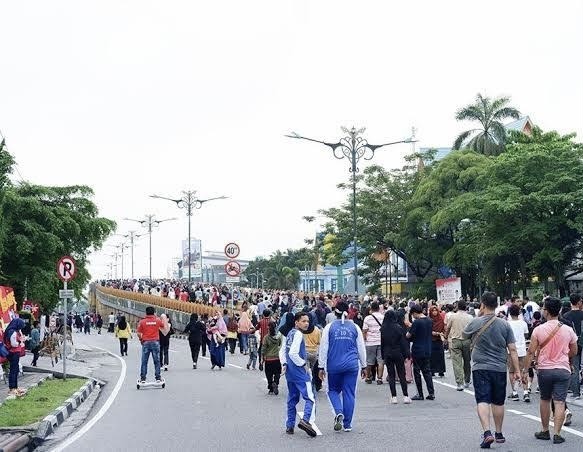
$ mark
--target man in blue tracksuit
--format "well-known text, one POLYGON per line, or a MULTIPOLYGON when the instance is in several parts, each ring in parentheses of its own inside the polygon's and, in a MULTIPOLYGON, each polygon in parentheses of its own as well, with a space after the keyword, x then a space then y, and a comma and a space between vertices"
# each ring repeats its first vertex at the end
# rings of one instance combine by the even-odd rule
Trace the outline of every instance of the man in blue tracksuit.
POLYGON ((301 396, 305 402, 303 417, 298 423, 298 427, 306 432, 309 436, 314 437, 318 435, 311 423, 313 419, 314 398, 310 376, 305 368, 307 355, 302 331, 307 331, 309 324, 309 318, 307 314, 303 312, 297 312, 294 317, 294 328, 290 330, 286 337, 286 341, 280 350, 280 360, 283 365, 282 371, 285 375, 288 389, 287 404, 286 434, 293 434, 296 415, 296 406, 301 396))
POLYGON ((344 302, 339 302, 334 310, 337 319, 326 326, 323 330, 319 353, 319 361, 320 377, 323 381, 327 376, 328 394, 329 400, 334 410, 334 430, 339 431, 343 429, 347 432, 352 431, 352 419, 354 411, 356 389, 359 371, 363 379, 366 374, 366 350, 363 335, 359 327, 350 320, 346 320, 348 305, 344 302))

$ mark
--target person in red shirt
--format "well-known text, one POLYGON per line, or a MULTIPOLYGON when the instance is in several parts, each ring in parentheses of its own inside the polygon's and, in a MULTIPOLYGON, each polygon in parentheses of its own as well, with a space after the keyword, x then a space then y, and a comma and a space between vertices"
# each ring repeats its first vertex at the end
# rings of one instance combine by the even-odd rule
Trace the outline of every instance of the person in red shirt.
POLYGON ((148 306, 146 309, 146 317, 140 321, 137 330, 138 336, 142 345, 142 356, 141 363, 140 380, 142 384, 146 383, 147 372, 149 357, 151 353, 154 362, 155 378, 157 383, 161 383, 160 364, 160 351, 159 332, 162 331, 166 336, 171 328, 166 319, 161 319, 156 316, 154 307, 148 306))

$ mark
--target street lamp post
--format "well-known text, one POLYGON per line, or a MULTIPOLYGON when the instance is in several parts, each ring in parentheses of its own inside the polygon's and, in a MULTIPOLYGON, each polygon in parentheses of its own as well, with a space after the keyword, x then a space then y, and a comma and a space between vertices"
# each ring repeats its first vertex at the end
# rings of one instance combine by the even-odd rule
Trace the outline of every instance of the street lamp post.
POLYGON ((335 158, 340 159, 347 158, 350 162, 350 169, 352 184, 352 212, 353 246, 353 264, 354 284, 355 294, 358 294, 358 278, 357 267, 358 263, 357 248, 357 227, 356 204, 356 175, 359 170, 357 164, 361 159, 368 160, 372 159, 376 150, 382 147, 402 143, 412 143, 416 141, 414 135, 407 139, 403 140, 385 143, 378 145, 371 144, 365 139, 360 136, 364 133, 365 127, 357 130, 354 126, 350 129, 342 126, 341 130, 348 135, 342 138, 336 143, 331 143, 302 136, 294 132, 286 136, 290 138, 307 140, 325 145, 332 149, 333 154, 335 158))
POLYGON ((134 278, 134 239, 140 237, 144 234, 136 234, 136 231, 129 231, 128 234, 124 235, 125 238, 129 238, 130 240, 131 258, 131 275, 132 281, 134 278))
POLYGON ((149 238, 149 279, 152 280, 152 234, 153 226, 157 226, 163 222, 176 220, 176 218, 171 218, 160 220, 155 220, 155 215, 151 214, 147 214, 143 220, 140 220, 128 218, 124 218, 124 220, 129 221, 133 221, 141 224, 142 226, 147 227, 149 238))
POLYGON ((196 197, 196 191, 189 190, 182 192, 183 196, 177 199, 165 197, 157 195, 150 195, 151 198, 168 200, 174 202, 180 208, 186 209, 186 211, 188 218, 188 281, 190 285, 191 279, 191 220, 193 209, 200 209, 204 203, 214 200, 223 199, 227 199, 227 197, 223 196, 204 199, 200 199, 196 197))

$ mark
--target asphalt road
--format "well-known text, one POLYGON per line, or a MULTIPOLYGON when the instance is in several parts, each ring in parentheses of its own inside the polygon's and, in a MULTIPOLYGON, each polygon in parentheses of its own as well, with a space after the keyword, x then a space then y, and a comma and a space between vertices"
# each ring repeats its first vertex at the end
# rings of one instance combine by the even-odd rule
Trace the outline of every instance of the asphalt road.
MULTIPOLYGON (((87 421, 106 408, 105 414, 80 437, 63 450, 106 451, 218 450, 251 451, 259 447, 279 451, 313 449, 325 451, 350 450, 368 451, 389 450, 431 450, 466 451, 479 450, 480 430, 471 391, 458 392, 454 389, 451 368, 445 379, 436 379, 436 401, 414 402, 410 405, 390 405, 388 383, 381 386, 359 383, 353 432, 332 432, 332 414, 324 392, 317 395, 316 422, 323 435, 312 439, 297 428, 294 436, 286 435, 284 431, 285 396, 285 379, 279 396, 267 396, 263 372, 245 370, 246 359, 237 352, 233 357, 227 353, 227 368, 211 371, 208 359, 201 359, 197 370, 193 371, 187 341, 175 339, 171 341, 170 370, 164 373, 166 389, 136 389, 140 348, 136 338, 129 345, 129 356, 123 358, 127 366, 127 374, 116 395, 115 386, 122 367, 118 366, 118 374, 112 377, 87 421)), ((556 448, 565 451, 583 451, 583 408, 571 406, 574 415, 571 429, 563 433, 567 441, 562 445, 536 440, 533 435, 540 427, 538 420, 538 397, 533 393, 533 403, 507 402, 504 429, 507 443, 491 447, 500 451, 540 451, 556 448)), ((85 336, 76 335, 77 342, 119 353, 117 341, 111 334, 85 336)), ((415 393, 414 385, 409 385, 410 396, 415 393)))

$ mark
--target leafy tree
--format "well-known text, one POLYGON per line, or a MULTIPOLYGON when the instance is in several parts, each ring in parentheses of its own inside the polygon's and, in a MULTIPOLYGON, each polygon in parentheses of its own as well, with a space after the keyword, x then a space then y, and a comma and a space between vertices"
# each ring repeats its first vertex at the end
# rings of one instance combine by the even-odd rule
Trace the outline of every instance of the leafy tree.
POLYGON ((86 268, 88 252, 99 247, 115 227, 115 222, 99 217, 95 204, 90 199, 94 193, 88 186, 46 187, 24 183, 17 186, 12 186, 6 190, 1 222, 5 232, 2 242, 3 252, 0 259, 4 282, 14 287, 17 299, 22 300, 26 288, 28 298, 40 302, 45 309, 51 309, 58 301, 57 293, 60 284, 56 274, 56 263, 59 257, 68 254, 75 258, 77 263, 77 276, 70 286, 79 294, 90 278, 86 268))
POLYGON ((461 121, 466 120, 480 122, 480 127, 462 132, 455 140, 453 147, 456 150, 467 147, 479 153, 487 155, 498 155, 503 151, 506 141, 506 130, 501 121, 507 118, 519 119, 520 113, 518 110, 508 105, 510 101, 510 97, 501 97, 493 99, 478 94, 474 103, 459 109, 456 114, 456 120, 461 121))

